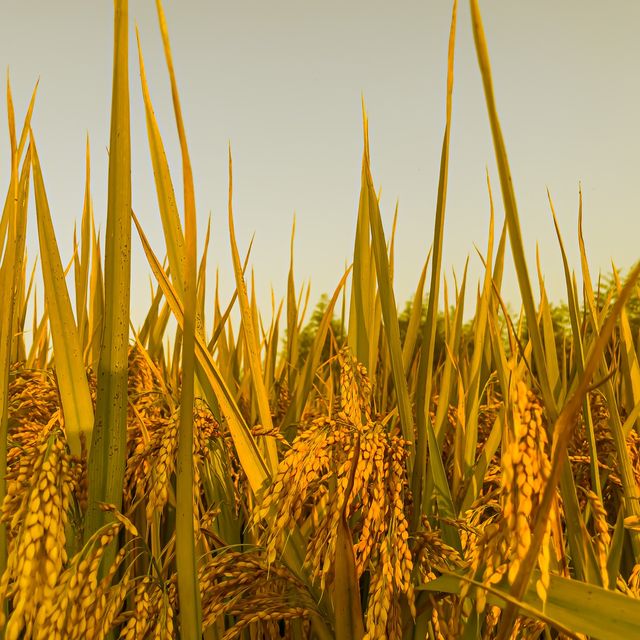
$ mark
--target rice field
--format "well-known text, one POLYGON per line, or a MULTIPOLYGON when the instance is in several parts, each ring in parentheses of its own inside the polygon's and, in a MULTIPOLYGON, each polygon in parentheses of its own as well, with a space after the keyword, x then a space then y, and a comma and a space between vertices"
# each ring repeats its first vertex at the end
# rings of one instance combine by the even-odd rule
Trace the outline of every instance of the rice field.
POLYGON ((556 222, 566 284, 565 328, 546 297, 540 265, 527 265, 507 152, 493 90, 489 57, 477 0, 470 0, 475 43, 500 183, 505 218, 496 229, 492 210, 482 257, 485 268, 470 321, 463 320, 467 273, 450 288, 441 271, 447 194, 457 7, 454 1, 449 45, 446 114, 431 250, 407 311, 401 314, 393 289, 394 238, 386 239, 371 171, 367 116, 364 107, 361 187, 352 263, 313 317, 290 264, 286 297, 271 318, 260 314, 245 270, 251 256, 240 252, 233 224, 232 156, 229 152, 229 237, 236 287, 232 297, 205 304, 208 235, 198 255, 193 176, 162 2, 156 0, 183 166, 169 167, 146 81, 142 48, 130 53, 127 0, 116 0, 107 222, 104 238, 97 233, 92 207, 88 148, 84 209, 71 256, 60 256, 31 121, 36 92, 20 125, 7 87, 12 174, 0 221, 0 506, 0 633, 4 639, 268 639, 369 640, 594 638, 604 640, 640 637, 640 323, 639 264, 624 277, 616 271, 605 285, 592 282, 579 213, 580 289, 556 222), (165 249, 155 253, 131 207, 130 81, 129 59, 137 55, 165 249), (143 325, 130 324, 131 244, 141 243, 155 282, 143 325), (27 219, 37 226, 45 300, 32 302, 34 275, 25 253, 27 219), (511 252, 523 303, 518 318, 510 316, 500 292, 507 252, 511 252), (172 184, 179 170, 184 188, 180 198, 172 184), (239 310, 240 324, 229 320, 239 310))

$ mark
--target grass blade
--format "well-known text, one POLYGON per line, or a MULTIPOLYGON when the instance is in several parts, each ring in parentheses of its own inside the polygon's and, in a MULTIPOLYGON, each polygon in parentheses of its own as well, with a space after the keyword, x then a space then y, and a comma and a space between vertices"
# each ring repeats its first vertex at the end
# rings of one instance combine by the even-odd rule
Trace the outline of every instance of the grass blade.
POLYGON ((355 443, 352 464, 345 493, 344 504, 339 514, 338 529, 335 554, 335 575, 333 583, 333 595, 335 611, 335 640, 361 640, 364 635, 364 627, 361 607, 359 587, 351 531, 348 523, 347 514, 348 496, 352 493, 357 467, 357 461, 360 454, 360 441, 358 436, 355 443))
MULTIPOLYGON (((114 8, 114 53, 106 235, 104 297, 104 320, 97 376, 96 412, 89 464, 89 501, 85 524, 85 539, 89 538, 111 517, 100 509, 98 503, 103 502, 121 506, 126 450, 127 410, 128 393, 127 386, 129 333, 131 221, 131 161, 128 62, 128 0, 116 0, 114 8)), ((109 567, 115 553, 115 547, 111 545, 105 564, 109 567)))
POLYGON ((403 344, 403 349, 402 354, 405 373, 408 377, 413 358, 421 321, 424 296, 424 286, 426 279, 427 270, 431 255, 430 250, 422 270, 420 277, 413 299, 410 316, 403 344))
POLYGON ((197 306, 197 239, 195 197, 192 171, 171 53, 167 26, 161 1, 157 0, 156 4, 166 61, 170 78, 174 110, 181 150, 183 173, 185 231, 184 309, 182 363, 182 385, 181 389, 177 468, 176 541, 176 556, 180 610, 180 632, 183 637, 200 638, 202 634, 202 615, 195 545, 194 516, 194 480, 193 457, 194 425, 193 421, 195 370, 195 349, 197 306))
MULTIPOLYGON (((584 346, 580 327, 579 308, 576 291, 573 284, 565 249, 550 193, 547 192, 557 238, 563 263, 570 321, 577 368, 579 374, 584 374, 584 346)), ((585 430, 589 449, 591 485, 595 492, 602 501, 602 493, 600 476, 598 464, 598 454, 596 444, 596 438, 590 405, 586 397, 583 406, 583 418, 585 422, 585 430)))
MULTIPOLYGON (((229 147, 229 177, 228 220, 231 250, 236 282, 236 289, 242 317, 242 326, 249 366, 258 407, 259 416, 262 426, 269 431, 273 431, 273 425, 268 394, 265 384, 260 359, 259 344, 254 323, 254 316, 249 302, 246 285, 242 271, 242 266, 236 240, 232 204, 232 162, 231 151, 229 147)), ((278 461, 276 446, 273 437, 261 438, 266 451, 266 459, 272 473, 277 469, 278 461)))
MULTIPOLYGON (((246 423, 235 401, 233 394, 227 385, 202 337, 196 334, 196 356, 204 374, 210 382, 224 418, 227 422, 239 459, 254 494, 259 495, 265 482, 270 482, 271 474, 251 432, 246 423)), ((132 215, 148 261, 169 306, 180 327, 184 325, 184 309, 177 293, 153 251, 135 215, 132 215)))
MULTIPOLYGON (((506 149, 497 113, 488 49, 479 8, 478 0, 470 0, 473 30, 477 56, 483 84, 500 180, 506 219, 510 243, 531 342, 538 383, 541 389, 545 409, 552 423, 556 422, 559 416, 559 412, 547 371, 545 355, 525 255, 513 183, 506 149)), ((572 555, 575 560, 577 572, 581 575, 599 575, 592 562, 582 557, 581 546, 583 524, 575 489, 575 484, 568 465, 563 465, 561 488, 566 510, 568 535, 572 555)))
POLYGON ((445 129, 442 146, 433 242, 432 247, 433 255, 427 314, 422 337, 422 349, 418 375, 416 401, 417 425, 416 458, 411 483, 415 504, 412 526, 416 530, 420 521, 420 515, 430 498, 425 491, 425 471, 427 467, 427 424, 431 399, 437 314, 442 258, 449 165, 449 145, 451 129, 452 98, 453 92, 455 39, 457 15, 457 0, 454 0, 452 14, 448 52, 446 115, 445 129))
MULTIPOLYGON (((370 170, 368 135, 368 124, 366 113, 363 109, 365 143, 362 166, 362 187, 360 199, 362 206, 366 209, 370 227, 372 246, 374 257, 384 326, 391 362, 391 366, 403 438, 412 445, 414 444, 414 421, 403 363, 397 309, 381 217, 370 170)), ((415 456, 415 448, 411 446, 408 465, 409 473, 412 473, 415 456)))
POLYGON ((42 273, 45 290, 46 306, 54 349, 55 367, 64 417, 65 430, 72 454, 80 456, 82 449, 81 440, 85 439, 86 447, 90 445, 94 416, 92 400, 84 364, 82 348, 72 309, 71 302, 65 281, 64 272, 55 235, 40 165, 35 143, 32 137, 30 147, 34 178, 34 190, 38 227, 42 273))
MULTIPOLYGON (((550 623, 576 637, 578 633, 602 640, 614 640, 637 637, 640 632, 640 601, 622 594, 551 574, 551 580, 545 605, 541 603, 532 584, 520 602, 524 614, 550 623)), ((460 577, 449 574, 441 577, 420 587, 436 593, 460 593, 461 581, 460 577)), ((488 602, 503 607, 514 602, 505 589, 497 588, 489 591, 488 602)))
MULTIPOLYGON (((8 193, 2 218, 7 220, 6 232, 6 242, 2 255, 0 270, 0 284, 5 296, 5 302, 0 313, 0 497, 3 501, 6 495, 7 451, 8 431, 9 374, 11 363, 12 329, 18 308, 18 295, 20 283, 22 256, 17 255, 20 250, 24 255, 24 233, 25 225, 20 223, 20 219, 26 219, 28 196, 28 179, 30 163, 25 161, 21 178, 18 177, 17 151, 12 144, 12 168, 8 193)), ((0 526, 0 573, 5 571, 7 560, 7 530, 3 522, 0 526)), ((8 89, 8 99, 10 104, 10 93, 8 89)))
POLYGON ((89 139, 87 135, 86 146, 85 175, 85 188, 81 226, 80 251, 74 263, 76 309, 78 333, 81 345, 86 350, 88 338, 87 301, 88 296, 91 243, 91 212, 92 206, 90 184, 90 154, 89 139))
POLYGON ((141 84, 144 103, 149 146, 155 181, 158 202, 169 262, 169 269, 174 286, 181 296, 183 295, 185 263, 185 241, 178 211, 174 189, 163 143, 155 116, 147 83, 145 68, 138 30, 136 29, 141 84))
POLYGON ((478 0, 470 0, 474 37, 479 66, 482 78, 500 179, 506 219, 511 247, 524 309, 533 346, 533 352, 538 371, 544 402, 553 417, 557 415, 556 403, 546 374, 544 352, 542 340, 536 319, 537 315, 525 255, 514 189, 505 145, 497 113, 488 50, 478 4, 478 0))
MULTIPOLYGON (((551 507, 555 497, 555 491, 560 478, 567 454, 567 448, 574 429, 576 415, 582 403, 593 376, 601 360, 604 349, 611 336, 619 315, 620 310, 631 293, 640 274, 640 265, 639 263, 629 276, 610 314, 601 330, 588 358, 578 388, 563 409, 554 426, 552 451, 551 470, 537 514, 530 546, 513 583, 511 593, 515 599, 521 599, 527 588, 544 534, 551 507)), ((509 603, 502 617, 498 637, 502 640, 508 636, 516 615, 516 608, 509 603)), ((637 507, 637 500, 628 500, 627 505, 633 515, 637 515, 634 511, 637 507)), ((625 497, 631 497, 627 492, 625 487, 625 497)))

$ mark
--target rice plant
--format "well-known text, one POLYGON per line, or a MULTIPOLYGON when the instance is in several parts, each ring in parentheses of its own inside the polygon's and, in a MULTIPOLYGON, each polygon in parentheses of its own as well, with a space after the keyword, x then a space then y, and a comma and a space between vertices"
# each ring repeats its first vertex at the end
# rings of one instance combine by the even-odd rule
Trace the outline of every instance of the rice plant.
POLYGON ((560 329, 537 266, 540 294, 535 297, 492 81, 488 50, 477 0, 470 0, 474 37, 505 210, 503 229, 495 229, 492 186, 483 273, 471 322, 463 324, 467 271, 451 290, 442 273, 454 76, 457 3, 453 3, 448 56, 445 120, 432 245, 406 313, 399 311, 393 287, 394 245, 386 238, 371 169, 367 114, 363 104, 363 156, 353 261, 310 322, 307 317, 308 290, 295 286, 292 236, 286 298, 270 319, 258 312, 253 287, 234 227, 232 155, 229 151, 229 237, 236 288, 230 300, 205 298, 208 234, 201 255, 197 254, 195 198, 187 136, 162 4, 156 1, 181 153, 183 198, 179 206, 145 74, 143 44, 138 38, 139 74, 166 258, 153 250, 131 205, 128 20, 127 0, 116 0, 107 222, 104 240, 97 231, 92 208, 88 143, 84 211, 67 271, 58 247, 31 120, 36 91, 19 130, 7 84, 11 173, 0 225, 0 476, 0 632, 5 639, 263 639, 414 640, 449 638, 632 638, 640 635, 640 385, 637 266, 623 279, 615 269, 607 287, 593 288, 579 214, 580 271, 584 285, 579 290, 555 222, 566 283, 566 327, 560 329), (140 242, 155 281, 143 325, 129 326, 131 242, 140 242), (36 215, 45 303, 35 298, 24 246, 29 216, 36 215), (520 318, 510 316, 500 291, 508 247, 513 258, 523 303, 520 318), (32 342, 24 342, 26 321, 32 324, 32 342), (36 213, 28 211, 32 182, 36 213), (229 320, 237 305, 241 324, 229 320))

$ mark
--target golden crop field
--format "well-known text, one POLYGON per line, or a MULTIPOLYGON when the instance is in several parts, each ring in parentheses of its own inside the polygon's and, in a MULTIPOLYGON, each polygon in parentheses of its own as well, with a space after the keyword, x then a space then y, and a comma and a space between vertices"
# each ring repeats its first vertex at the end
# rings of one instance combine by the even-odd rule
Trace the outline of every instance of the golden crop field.
POLYGON ((394 243, 385 236, 370 164, 367 117, 364 108, 361 189, 352 261, 325 304, 308 321, 307 300, 296 284, 292 257, 285 299, 270 318, 262 316, 245 277, 249 256, 240 253, 233 223, 232 161, 229 153, 229 237, 236 287, 232 297, 205 304, 208 236, 197 254, 194 183, 166 22, 160 0, 157 5, 183 166, 169 167, 146 81, 142 51, 130 52, 127 0, 116 0, 107 219, 104 237, 98 235, 92 209, 88 148, 84 209, 71 257, 60 256, 31 122, 35 93, 21 126, 17 125, 8 84, 11 177, 0 222, 0 506, 0 633, 4 639, 270 639, 368 640, 594 638, 605 640, 640 637, 640 407, 639 264, 624 279, 615 271, 606 286, 593 285, 580 225, 580 290, 555 223, 566 283, 566 326, 563 330, 546 295, 540 266, 527 264, 513 184, 493 89, 488 50, 477 0, 470 0, 473 33, 499 175, 506 223, 496 230, 492 211, 482 258, 485 268, 470 321, 464 321, 467 271, 451 290, 441 272, 446 209, 456 27, 454 1, 449 44, 446 113, 432 244, 408 311, 400 313, 393 289, 394 243), (166 256, 154 252, 132 208, 129 58, 137 55, 166 256), (155 281, 152 299, 142 326, 130 325, 131 246, 141 244, 155 281), (24 248, 28 217, 36 223, 45 299, 38 305, 24 248), (515 265, 522 303, 521 316, 512 319, 500 294, 507 252, 515 265), (180 171, 184 194, 176 196, 172 181, 180 171), (239 309, 239 325, 229 319, 239 309))

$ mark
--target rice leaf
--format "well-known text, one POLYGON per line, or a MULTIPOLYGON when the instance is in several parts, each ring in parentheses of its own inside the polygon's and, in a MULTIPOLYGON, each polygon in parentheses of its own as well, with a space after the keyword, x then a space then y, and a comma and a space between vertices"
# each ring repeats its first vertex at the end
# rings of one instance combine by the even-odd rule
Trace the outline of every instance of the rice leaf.
MULTIPOLYGON (((633 465, 627 445, 615 391, 611 380, 608 376, 608 369, 603 348, 598 356, 597 365, 602 376, 606 378, 602 386, 609 410, 609 426, 617 457, 617 465, 624 492, 624 501, 627 516, 640 517, 640 491, 635 479, 633 465)), ((602 334, 615 316, 611 315, 601 327, 602 320, 605 316, 607 305, 606 302, 601 312, 598 311, 595 297, 591 283, 590 274, 582 229, 582 197, 580 203, 578 225, 578 235, 585 296, 587 304, 588 316, 595 335, 602 334)), ((619 314, 623 310, 626 297, 631 294, 635 280, 633 273, 637 275, 640 264, 639 262, 630 275, 626 286, 630 286, 621 302, 625 288, 618 289, 618 297, 613 309, 619 314)), ((640 531, 630 531, 631 541, 636 562, 640 562, 640 531)))
MULTIPOLYGON (((373 384, 375 377, 375 363, 377 359, 377 341, 375 337, 377 320, 375 267, 371 244, 369 217, 369 210, 364 201, 365 194, 361 188, 354 244, 352 281, 350 304, 348 334, 348 344, 352 353, 368 370, 373 384)), ((365 146, 369 139, 365 136, 365 146)), ((369 150, 365 148, 365 156, 369 150)))
MULTIPOLYGON (((626 393, 623 399, 623 404, 628 412, 632 411, 634 406, 640 401, 640 366, 638 362, 638 357, 635 349, 631 327, 626 309, 622 307, 620 317, 620 361, 623 379, 624 379, 626 393)), ((621 287, 620 277, 616 268, 612 264, 612 269, 617 293, 619 294, 621 287)), ((629 432, 625 430, 625 436, 629 432)), ((640 422, 637 427, 640 428, 640 422)))
POLYGON ((449 163, 449 145, 451 129, 452 98, 453 92, 455 39, 457 15, 457 0, 454 0, 452 13, 448 52, 446 106, 446 121, 442 146, 432 250, 433 254, 427 313, 422 336, 422 348, 417 381, 416 408, 417 421, 416 458, 411 481, 411 487, 415 505, 411 528, 417 529, 420 521, 420 516, 430 499, 425 490, 425 471, 427 467, 427 450, 429 411, 431 399, 437 315, 442 258, 449 163))
POLYGON ((403 365, 406 377, 408 376, 418 336, 422 314, 424 295, 424 287, 427 270, 431 255, 431 249, 424 264, 413 299, 412 303, 410 316, 403 344, 402 351, 403 365))
POLYGON ((287 282, 287 296, 286 301, 287 323, 287 364, 286 375, 289 394, 293 393, 297 374, 298 352, 298 343, 299 333, 297 325, 298 321, 298 311, 296 300, 294 273, 294 248, 295 226, 295 216, 294 216, 291 233, 290 248, 290 261, 287 282))
POLYGON ((157 0, 156 4, 167 67, 169 72, 175 117, 181 150, 183 174, 185 231, 184 306, 182 364, 182 383, 181 387, 177 463, 176 548, 180 627, 182 636, 198 639, 202 634, 202 614, 198 576, 198 565, 196 557, 193 509, 194 501, 194 476, 193 461, 194 425, 193 416, 194 404, 196 319, 197 315, 197 237, 195 195, 192 171, 170 46, 167 26, 161 1, 157 0))
POLYGON ((456 520, 457 514, 453 502, 447 478, 446 471, 442 462, 441 452, 437 442, 431 421, 427 421, 429 453, 429 467, 433 477, 435 498, 438 504, 438 511, 439 515, 442 520, 441 525, 444 541, 451 547, 461 551, 462 547, 459 534, 458 529, 447 521, 456 520))
MULTIPOLYGON (((553 436, 551 470, 536 517, 530 546, 514 580, 511 593, 516 600, 521 599, 527 588, 544 534, 551 507, 555 497, 555 491, 560 478, 567 454, 567 448, 574 429, 576 415, 582 403, 595 371, 601 360, 604 349, 611 336, 619 315, 620 309, 625 303, 640 275, 640 262, 629 276, 609 316, 604 324, 588 357, 578 388, 564 407, 553 428, 553 436)), ((508 604, 501 620, 498 637, 502 639, 507 637, 516 614, 516 609, 512 604, 508 604)), ((635 510, 637 500, 627 500, 627 507, 632 515, 636 515, 635 510)), ((625 486, 625 497, 629 496, 625 486)), ((618 436, 614 432, 614 438, 618 436)))
MULTIPOLYGON (((552 422, 556 422, 559 412, 549 379, 543 345, 525 255, 513 183, 507 154, 497 112, 487 45, 478 4, 478 0, 470 0, 474 40, 486 101, 500 180, 506 219, 512 253, 527 323, 536 369, 537 380, 540 386, 546 412, 552 422)), ((567 519, 568 536, 572 555, 576 562, 576 569, 580 576, 592 576, 597 580, 599 575, 591 559, 583 557, 581 552, 583 523, 578 504, 574 481, 568 465, 564 464, 566 456, 566 451, 563 458, 561 488, 567 519)))
POLYGON ((357 462, 360 452, 360 441, 357 437, 355 445, 351 469, 345 493, 344 504, 339 514, 337 539, 336 544, 335 574, 333 584, 333 593, 335 617, 335 640, 361 640, 364 635, 364 627, 360 600, 359 583, 356 571, 356 565, 351 532, 347 519, 347 511, 348 497, 352 492, 357 466, 357 462))
POLYGON ((80 338, 73 314, 70 297, 66 286, 63 268, 56 239, 35 142, 32 137, 30 144, 34 183, 34 192, 37 216, 42 274, 45 290, 45 298, 54 349, 55 368, 64 417, 65 431, 73 455, 81 456, 82 448, 81 442, 83 438, 88 448, 91 442, 91 435, 94 419, 93 404, 85 369, 80 338))
MULTIPOLYGON (((20 229, 25 227, 19 223, 20 217, 26 217, 28 179, 30 163, 25 161, 19 180, 18 174, 17 151, 12 143, 12 166, 8 194, 3 212, 3 219, 7 219, 6 234, 6 241, 0 265, 0 284, 5 296, 5 302, 0 313, 0 500, 5 499, 7 489, 5 480, 7 469, 8 418, 9 400, 9 374, 11 362, 12 328, 14 324, 21 271, 18 267, 22 257, 17 257, 17 252, 20 248, 24 251, 24 237, 20 238, 20 229)), ((4 572, 7 564, 7 531, 5 523, 0 523, 0 572, 4 572)), ((10 105, 10 90, 8 89, 8 100, 10 105)))
MULTIPOLYGON (((414 444, 414 421, 402 359, 402 350, 396 304, 381 217, 370 170, 368 135, 368 124, 365 111, 363 115, 365 141, 362 168, 362 183, 360 200, 364 209, 366 209, 370 227, 372 247, 373 251, 385 333, 391 360, 391 368, 403 437, 410 445, 414 444)), ((415 449, 411 445, 408 465, 409 474, 412 472, 415 455, 415 449)))
MULTIPOLYGON (((231 251, 236 282, 236 289, 242 317, 242 326, 255 395, 262 426, 268 431, 273 431, 273 425, 269 403, 269 399, 263 376, 260 360, 259 346, 248 296, 236 240, 232 204, 232 162, 231 151, 229 147, 228 163, 229 162, 228 220, 231 251)), ((272 473, 276 470, 278 463, 277 452, 274 438, 262 438, 262 443, 266 452, 266 460, 272 473)))
MULTIPOLYGON (((552 574, 546 602, 542 605, 535 590, 535 579, 519 603, 523 614, 543 620, 572 635, 580 633, 601 640, 614 640, 637 637, 640 632, 640 601, 626 596, 618 592, 605 589, 552 574)), ((417 588, 435 592, 456 594, 460 592, 462 581, 458 576, 451 574, 442 576, 417 588)), ((506 604, 513 606, 513 599, 504 588, 495 588, 488 593, 488 602, 504 608, 506 604)))
POLYGON ((469 379, 464 410, 465 414, 464 465, 463 471, 466 477, 470 474, 475 462, 478 438, 478 417, 481 397, 480 386, 482 371, 483 357, 485 349, 485 337, 489 307, 492 296, 492 261, 494 234, 494 211, 493 200, 489 183, 487 179, 489 189, 490 213, 487 254, 485 264, 485 273, 482 291, 474 320, 474 348, 469 370, 469 379))
POLYGON ((280 428, 283 432, 293 424, 297 424, 309 399, 320 362, 324 346, 333 316, 334 309, 340 293, 345 285, 347 277, 351 271, 350 266, 343 275, 328 303, 318 327, 313 343, 306 360, 303 369, 297 377, 295 391, 285 415, 282 420, 280 428))
POLYGON ((136 38, 137 42, 141 85, 144 104, 148 138, 159 209, 167 250, 170 274, 175 288, 182 298, 184 283, 185 261, 185 240, 182 229, 173 185, 163 142, 153 108, 147 82, 144 62, 138 30, 136 28, 136 38))
MULTIPOLYGON (((196 334, 195 353, 204 374, 208 379, 218 400, 224 418, 227 422, 238 456, 253 491, 258 496, 264 483, 270 481, 271 475, 264 459, 235 401, 233 393, 229 390, 202 337, 196 334)), ((136 216, 132 214, 134 223, 136 227, 148 261, 169 306, 180 327, 184 324, 184 309, 177 293, 153 251, 136 216)))
MULTIPOLYGON (((573 340, 572 344, 575 351, 575 360, 579 374, 584 374, 584 346, 580 327, 579 306, 576 291, 573 284, 567 257, 550 193, 547 191, 552 216, 562 258, 570 321, 573 340)), ((602 492, 595 432, 590 404, 586 397, 582 408, 590 459, 590 465, 591 487, 602 501, 602 492)))
MULTIPOLYGON (((85 524, 85 539, 89 538, 112 517, 99 507, 100 502, 121 506, 126 452, 127 412, 128 391, 127 382, 129 335, 131 226, 131 155, 128 70, 128 0, 116 0, 114 7, 114 51, 106 236, 105 253, 103 327, 97 375, 97 392, 95 420, 89 462, 89 501, 85 524)), ((106 556, 106 566, 110 566, 115 554, 115 546, 111 545, 106 556)))
POLYGON ((91 211, 92 207, 90 183, 90 154, 89 139, 87 135, 86 146, 85 173, 85 186, 81 226, 80 251, 74 262, 74 271, 76 306, 76 318, 80 342, 84 351, 87 345, 88 335, 87 301, 88 297, 91 244, 91 211))

